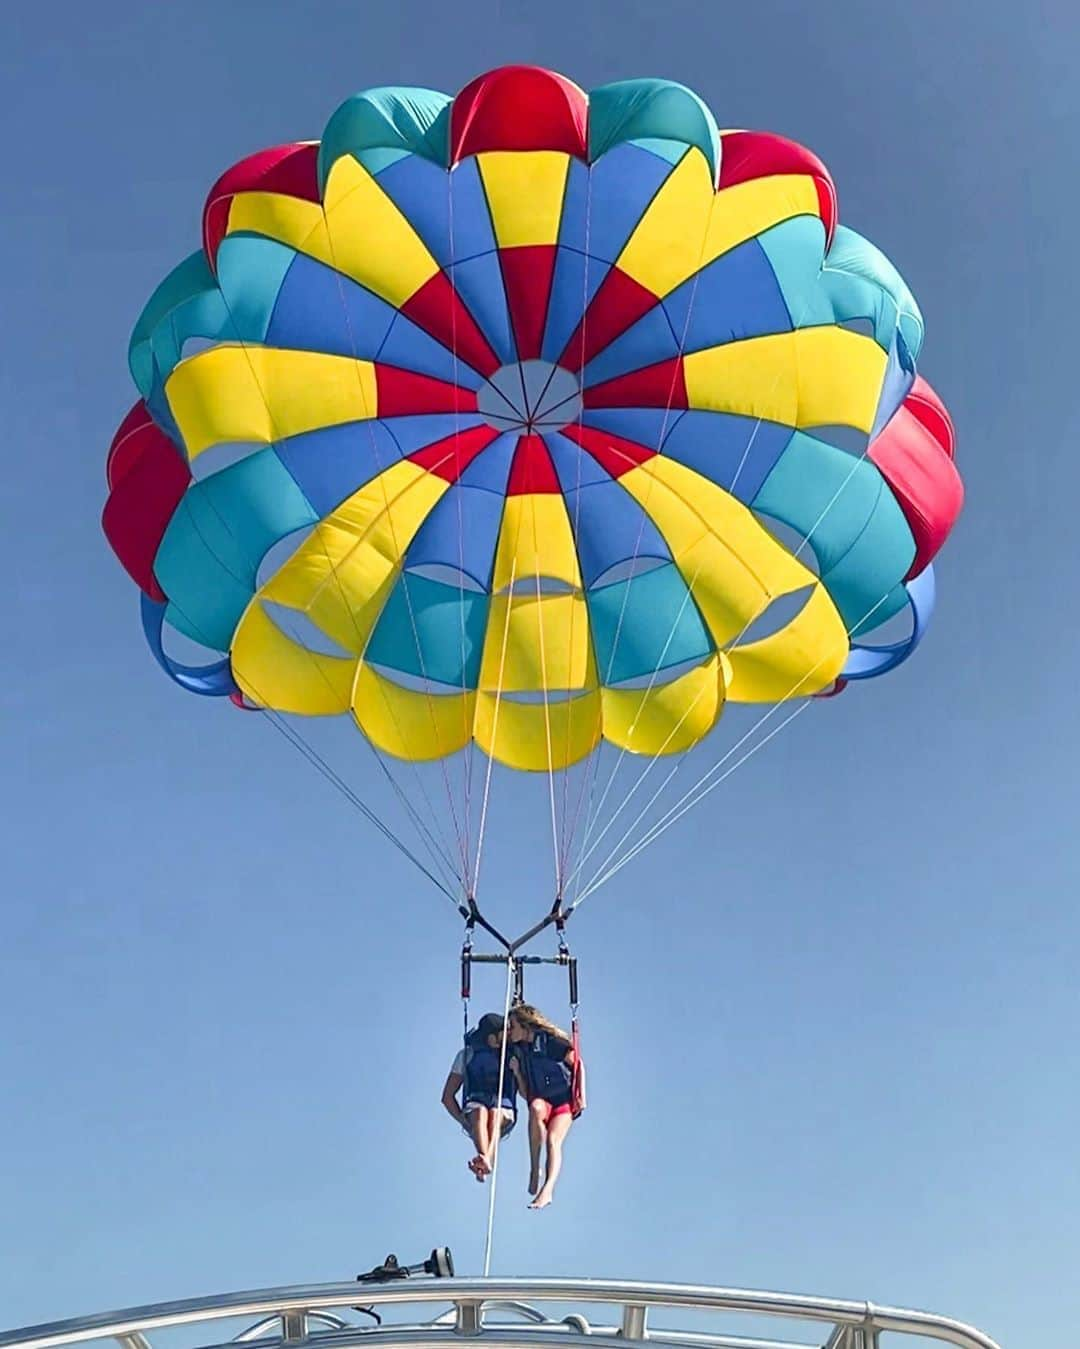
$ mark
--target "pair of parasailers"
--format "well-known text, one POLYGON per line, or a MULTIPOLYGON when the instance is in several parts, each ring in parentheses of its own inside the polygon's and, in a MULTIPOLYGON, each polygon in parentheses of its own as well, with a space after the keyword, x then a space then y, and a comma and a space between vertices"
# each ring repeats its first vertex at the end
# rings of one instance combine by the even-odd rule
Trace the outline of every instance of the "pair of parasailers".
POLYGON ((585 1068, 571 1038, 533 1006, 521 1003, 511 1010, 506 1026, 498 1013, 485 1013, 454 1060, 442 1093, 442 1105, 470 1136, 476 1149, 468 1167, 481 1183, 492 1170, 497 1139, 509 1133, 516 1121, 518 1093, 528 1102, 530 1159, 529 1187, 530 1208, 539 1209, 550 1205, 561 1167, 563 1145, 573 1121, 585 1107, 585 1068))

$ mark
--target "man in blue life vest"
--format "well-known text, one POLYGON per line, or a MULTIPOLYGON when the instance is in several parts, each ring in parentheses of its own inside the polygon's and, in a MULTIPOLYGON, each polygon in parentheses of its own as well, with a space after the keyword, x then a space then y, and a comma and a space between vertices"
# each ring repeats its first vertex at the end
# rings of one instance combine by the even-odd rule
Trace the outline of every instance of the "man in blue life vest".
POLYGON ((474 1142, 475 1154, 468 1164, 477 1180, 483 1182, 492 1169, 497 1137, 506 1137, 516 1121, 517 1088, 514 1075, 505 1059, 506 1048, 503 1016, 489 1012, 481 1017, 475 1029, 468 1032, 463 1048, 458 1051, 444 1085, 441 1098, 443 1106, 474 1142))

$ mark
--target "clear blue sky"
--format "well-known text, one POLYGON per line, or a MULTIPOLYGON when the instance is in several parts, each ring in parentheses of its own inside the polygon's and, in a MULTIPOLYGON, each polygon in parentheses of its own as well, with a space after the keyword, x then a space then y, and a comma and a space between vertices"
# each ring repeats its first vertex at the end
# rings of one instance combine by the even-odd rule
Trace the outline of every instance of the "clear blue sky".
MULTIPOLYGON (((1058 1341, 1079 1321, 1078 761, 1075 501, 1080 490, 1073 316, 1078 20, 1071 5, 795 3, 483 2, 67 4, 12 6, 0 61, 5 136, 4 295, 0 379, 4 432, 3 916, 0 937, 0 1306, 5 1325, 220 1289, 347 1276, 394 1248, 408 1258, 448 1241, 467 1271, 479 1267, 486 1195, 464 1173, 465 1148, 436 1102, 458 1031, 456 919, 261 720, 184 696, 153 668, 138 630, 135 593, 99 535, 105 447, 133 396, 124 361, 129 327, 161 274, 196 245, 202 196, 222 168, 260 146, 318 136, 330 111, 354 89, 398 81, 455 90, 478 71, 512 60, 552 65, 585 86, 655 72, 694 86, 725 125, 776 129, 814 147, 834 171, 843 218, 891 254, 920 299, 929 327, 922 367, 953 409, 969 500, 942 563, 937 621, 919 655, 894 676, 814 707, 581 912, 579 931, 593 1108, 571 1137, 563 1192, 547 1215, 526 1214, 521 1139, 505 1154, 494 1271, 683 1278, 928 1305, 980 1323, 1006 1345, 1058 1341)), ((499 781, 485 866, 490 903, 544 904, 549 849, 544 798, 499 781)), ((351 782, 377 787, 360 740, 342 744, 351 782)), ((555 979, 533 991, 555 1005, 563 990, 555 979)))

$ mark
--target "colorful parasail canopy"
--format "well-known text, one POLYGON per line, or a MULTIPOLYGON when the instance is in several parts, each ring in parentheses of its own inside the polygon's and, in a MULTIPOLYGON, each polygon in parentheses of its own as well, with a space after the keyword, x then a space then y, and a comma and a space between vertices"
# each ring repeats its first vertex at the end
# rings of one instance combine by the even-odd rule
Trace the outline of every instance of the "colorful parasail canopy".
POLYGON ((105 534, 143 593, 143 625, 157 660, 182 687, 295 714, 350 714, 376 747, 406 759, 437 759, 472 743, 513 768, 554 771, 579 761, 603 740, 639 754, 681 753, 707 734, 728 701, 773 702, 827 692, 896 667, 919 643, 933 604, 932 561, 963 502, 947 410, 915 369, 924 331, 916 300, 883 253, 837 220, 836 190, 822 161, 794 142, 766 133, 721 130, 696 94, 666 80, 631 80, 584 92, 554 72, 519 65, 485 73, 454 98, 424 89, 380 88, 351 97, 332 115, 321 141, 268 149, 233 166, 212 188, 203 217, 203 247, 166 276, 137 321, 129 361, 141 398, 120 426, 109 454, 105 534), (195 666, 165 650, 169 627, 221 657, 195 666), (875 641, 871 630, 908 612, 902 637, 875 641))

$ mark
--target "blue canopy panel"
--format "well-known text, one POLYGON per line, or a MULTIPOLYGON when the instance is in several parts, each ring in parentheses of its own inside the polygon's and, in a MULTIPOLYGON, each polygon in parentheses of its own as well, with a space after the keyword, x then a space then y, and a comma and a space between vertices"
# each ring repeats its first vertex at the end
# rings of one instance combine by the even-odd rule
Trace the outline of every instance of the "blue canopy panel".
POLYGON ((792 428, 787 425, 735 414, 690 409, 681 416, 664 439, 663 454, 690 468, 746 504, 750 504, 792 439, 792 428))
POLYGON ((268 343, 276 347, 315 351, 359 359, 373 360, 389 331, 397 312, 393 306, 332 268, 303 254, 297 254, 284 277, 267 334, 268 343))
POLYGON ((407 414, 380 419, 380 423, 393 437, 402 456, 407 456, 454 435, 483 425, 482 419, 476 413, 425 413, 407 414))
POLYGON ((595 651, 601 682, 608 685, 649 677, 666 668, 704 660, 715 648, 680 570, 672 562, 648 572, 586 592, 595 651))
POLYGON ((557 249, 541 355, 544 360, 556 362, 580 323, 582 316, 595 295, 609 267, 606 262, 560 245, 557 249))
POLYGON ((621 563, 631 563, 638 559, 655 559, 671 563, 670 549, 640 504, 587 453, 560 433, 544 437, 556 469, 573 532, 584 585, 590 587, 621 563))
POLYGON ((906 660, 915 650, 925 634, 934 610, 936 599, 936 585, 932 563, 906 585, 907 600, 912 611, 912 632, 903 640, 889 644, 853 643, 847 662, 841 674, 842 679, 857 679, 874 678, 895 668, 906 660))
POLYGON ((764 250, 755 237, 721 255, 665 297, 663 305, 682 352, 693 352, 743 339, 790 331, 792 327, 790 315, 774 271, 764 250))
POLYGON ((548 432, 543 437, 554 465, 564 496, 583 487, 601 483, 610 483, 614 481, 610 473, 584 448, 561 432, 548 432))
POLYGON ((664 448, 681 418, 687 414, 681 409, 647 408, 586 408, 582 414, 582 425, 607 431, 649 449, 659 452, 664 448))
POLYGON ((453 264, 495 250, 496 242, 476 158, 463 159, 451 172, 425 159, 412 155, 384 169, 379 175, 379 185, 396 204, 443 270, 448 270, 453 264))
POLYGON ((558 243, 606 264, 614 263, 662 184, 672 172, 673 164, 638 146, 624 142, 587 167, 574 159, 571 164, 558 243))
POLYGON ((606 346, 589 362, 582 373, 582 385, 586 387, 602 383, 619 375, 644 368, 678 356, 680 352, 679 341, 663 306, 658 303, 625 331, 606 346))
POLYGON ((455 352, 427 334, 399 311, 375 359, 384 364, 436 377, 448 383, 476 391, 484 382, 484 378, 467 364, 460 352, 455 352))
POLYGON ((278 442, 275 448, 281 461, 320 517, 324 517, 350 496, 403 456, 402 446, 386 424, 376 420, 340 424, 312 430, 278 442))
POLYGON ((161 668, 179 685, 189 691, 206 696, 222 696, 236 694, 239 690, 231 674, 231 665, 228 657, 201 667, 190 666, 174 660, 163 649, 163 628, 168 607, 142 592, 140 596, 142 626, 153 656, 161 668))
POLYGON ((752 503, 754 509, 786 524, 805 537, 817 560, 820 574, 850 633, 885 621, 909 602, 902 583, 915 557, 915 542, 905 517, 877 468, 868 461, 797 430, 752 503))
POLYGON ((184 617, 189 635, 208 647, 227 651, 238 620, 254 592, 259 564, 268 550, 285 535, 317 521, 317 513, 273 449, 264 449, 189 487, 166 528, 154 562, 154 574, 166 595, 184 617))
POLYGON ((366 661, 383 669, 453 687, 468 689, 477 688, 490 599, 487 595, 407 573, 400 574, 370 637, 364 655, 366 661))
POLYGON ((517 361, 516 347, 512 330, 501 265, 497 252, 492 251, 465 260, 448 269, 451 281, 502 365, 517 361))
POLYGON ((265 338, 268 343, 281 348, 319 351, 358 359, 379 361, 475 389, 483 382, 482 377, 390 304, 332 268, 303 255, 296 255, 285 275, 265 338))
POLYGON ((599 353, 585 369, 583 382, 587 387, 680 355, 752 337, 790 331, 790 318, 771 265, 757 241, 752 239, 719 257, 675 290, 599 353))
POLYGON ((490 588, 494 559, 502 518, 504 498, 500 493, 480 487, 467 485, 459 481, 451 485, 429 513, 406 551, 404 566, 409 570, 435 566, 463 573, 484 591, 490 588))
POLYGON ((502 434, 473 459, 459 479, 463 486, 474 487, 504 495, 519 437, 517 432, 502 434))

